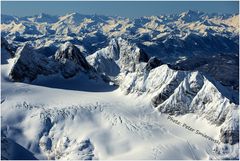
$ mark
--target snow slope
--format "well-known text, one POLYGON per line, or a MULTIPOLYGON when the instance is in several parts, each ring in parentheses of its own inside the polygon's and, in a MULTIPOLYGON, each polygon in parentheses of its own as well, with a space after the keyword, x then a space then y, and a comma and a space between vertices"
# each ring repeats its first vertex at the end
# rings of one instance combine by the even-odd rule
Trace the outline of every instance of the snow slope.
MULTIPOLYGON (((238 143, 233 145, 220 143, 218 144, 196 133, 197 130, 220 142, 220 130, 222 126, 211 124, 206 119, 195 114, 190 113, 182 116, 171 116, 167 114, 162 114, 151 106, 151 97, 130 95, 124 95, 121 90, 107 85, 99 80, 91 80, 83 75, 80 75, 71 79, 61 79, 55 76, 41 76, 31 84, 12 82, 8 81, 8 74, 11 68, 13 59, 9 59, 9 64, 5 64, 1 66, 1 78, 2 96, 1 101, 2 123, 1 130, 4 135, 27 150, 25 153, 33 154, 35 158, 40 159, 211 159, 209 158, 218 159, 227 158, 236 159, 238 156, 238 143), (196 130, 193 132, 188 129, 186 125, 196 130), (183 125, 178 125, 172 120, 176 120, 183 125), (83 91, 82 86, 89 90, 83 91), (226 152, 226 147, 232 149, 226 152), (75 90, 70 88, 75 86, 75 90)), ((19 159, 18 155, 9 154, 8 158, 19 159)), ((236 125, 230 126, 225 122, 225 128, 236 128, 236 125)), ((231 119, 235 119, 238 115, 235 118, 230 116, 227 120, 232 123, 231 119)), ((2 150, 6 148, 3 143, 2 150)), ((161 66, 168 70, 167 66, 161 66)))

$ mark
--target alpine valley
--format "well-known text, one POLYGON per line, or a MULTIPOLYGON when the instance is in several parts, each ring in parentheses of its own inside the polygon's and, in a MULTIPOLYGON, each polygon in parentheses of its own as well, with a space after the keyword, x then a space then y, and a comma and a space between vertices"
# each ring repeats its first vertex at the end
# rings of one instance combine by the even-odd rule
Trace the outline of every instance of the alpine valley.
POLYGON ((207 14, 202 12, 190 10, 179 14, 132 18, 72 13, 61 16, 54 16, 43 13, 35 16, 23 17, 1 15, 1 159, 23 159, 76 160, 109 159, 113 160, 146 159, 164 159, 203 160, 207 159, 222 160, 228 159, 239 160, 239 15, 223 14, 207 14))

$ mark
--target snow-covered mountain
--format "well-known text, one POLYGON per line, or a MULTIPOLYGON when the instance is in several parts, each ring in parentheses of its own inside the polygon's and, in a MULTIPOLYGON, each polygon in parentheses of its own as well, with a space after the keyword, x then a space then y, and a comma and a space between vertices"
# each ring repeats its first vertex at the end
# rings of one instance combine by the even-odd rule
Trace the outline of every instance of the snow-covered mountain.
POLYGON ((40 44, 44 45, 50 41, 46 41, 51 37, 60 41, 72 40, 76 44, 81 45, 83 44, 87 51, 95 52, 102 45, 102 43, 112 37, 122 37, 126 38, 130 41, 137 43, 143 47, 148 48, 149 53, 153 55, 157 53, 152 51, 155 47, 159 50, 157 54, 160 55, 166 59, 170 59, 168 55, 177 54, 183 55, 186 54, 196 54, 199 52, 207 54, 220 53, 235 53, 238 49, 238 19, 239 15, 211 15, 200 12, 190 11, 175 15, 169 15, 144 17, 133 19, 118 17, 91 15, 84 15, 77 13, 73 13, 62 16, 52 16, 45 14, 40 14, 39 16, 25 17, 21 18, 13 16, 2 15, 2 25, 1 23, 2 34, 12 40, 16 40, 15 44, 24 41, 31 41, 35 40, 36 46, 40 44), (85 44, 86 40, 91 44, 85 44))
POLYGON ((56 52, 55 56, 54 54, 54 59, 58 61, 59 61, 62 66, 62 73, 65 78, 67 78, 75 76, 79 70, 83 71, 84 72, 88 72, 91 70, 91 66, 88 63, 83 55, 78 48, 69 42, 67 42, 61 46, 60 47, 56 52))
POLYGON ((2 15, 1 61, 2 95, 1 101, 3 114, 1 130, 3 134, 1 140, 3 147, 2 152, 2 158, 13 159, 146 159, 238 159, 239 139, 239 121, 238 66, 238 27, 237 23, 239 15, 211 15, 200 12, 190 11, 175 15, 169 15, 145 17, 133 19, 118 17, 91 15, 84 15, 77 13, 73 13, 62 16, 52 16, 45 14, 29 17, 18 17, 2 15), (172 155, 175 150, 182 153, 172 155), (23 155, 12 155, 16 152, 23 155))
POLYGON ((238 23, 239 15, 223 14, 207 14, 202 12, 189 10, 180 14, 143 17, 133 19, 118 17, 95 15, 84 15, 77 13, 70 13, 63 16, 54 16, 43 14, 33 16, 23 17, 10 16, 6 15, 1 15, 2 19, 1 27, 2 35, 14 46, 22 46, 25 42, 29 42, 43 54, 49 56, 54 54, 60 45, 68 41, 72 43, 76 46, 86 55, 90 55, 98 50, 107 46, 112 38, 116 38, 121 37, 136 45, 151 56, 157 56, 164 62, 173 65, 175 68, 185 70, 199 70, 208 74, 218 80, 224 85, 237 91, 239 87, 238 75, 238 71, 239 33, 239 28, 238 23), (220 69, 218 62, 223 61, 220 69), (236 70, 231 70, 232 67, 236 70))
MULTIPOLYGON (((168 65, 162 65, 161 61, 153 57, 150 61, 148 57, 144 52, 140 52, 139 48, 135 46, 132 46, 120 38, 120 39, 111 41, 110 46, 106 47, 87 57, 87 59, 96 69, 98 71, 108 75, 112 76, 112 73, 108 71, 110 65, 114 69, 119 69, 114 81, 119 85, 122 91, 126 94, 135 94, 138 96, 144 95, 152 97, 151 102, 160 112, 179 115, 179 114, 194 113, 199 113, 199 115, 205 117, 215 124, 222 124, 224 121, 227 114, 233 110, 237 111, 238 107, 233 102, 238 103, 238 95, 227 89, 217 82, 204 76, 197 71, 193 72, 185 71, 179 71, 171 69, 168 65), (149 69, 149 65, 155 60, 154 66, 149 69)), ((238 142, 238 137, 234 137, 234 143, 238 142)))
POLYGON ((119 39, 112 39, 108 46, 107 47, 100 50, 87 57, 88 62, 99 72, 105 74, 103 75, 112 76, 116 76, 121 73, 129 72, 133 72, 136 70, 136 66, 137 66, 142 62, 147 62, 149 58, 147 54, 142 50, 136 46, 133 45, 126 41, 121 38, 117 38, 119 39))
POLYGON ((38 74, 47 75, 53 74, 58 72, 58 64, 49 60, 48 58, 43 55, 36 53, 32 47, 31 48, 30 44, 26 44, 18 50, 14 59, 14 64, 9 75, 10 79, 14 81, 25 81, 25 79, 29 79, 27 80, 32 81, 35 79, 36 79, 38 74))

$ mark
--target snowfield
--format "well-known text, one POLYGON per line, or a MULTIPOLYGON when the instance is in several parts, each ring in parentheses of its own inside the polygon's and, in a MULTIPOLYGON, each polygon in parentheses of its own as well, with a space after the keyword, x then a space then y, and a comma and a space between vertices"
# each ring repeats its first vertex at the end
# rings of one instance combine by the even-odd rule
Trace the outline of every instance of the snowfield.
MULTIPOLYGON (((82 86, 81 81, 75 80, 64 80, 56 79, 55 84, 64 83, 65 89, 20 83, 15 83, 8 81, 7 75, 11 64, 2 65, 2 106, 1 110, 2 114, 2 134, 8 138, 2 142, 2 147, 6 144, 11 146, 1 153, 3 156, 10 159, 17 159, 21 158, 25 159, 33 157, 39 159, 211 159, 219 159, 214 150, 215 143, 195 133, 184 127, 178 125, 169 119, 167 114, 161 114, 150 105, 150 99, 147 97, 138 97, 130 95, 125 96, 121 90, 110 86, 108 91, 101 91, 103 83, 94 81, 83 85, 88 87, 88 91, 78 90, 71 90, 70 86, 82 86), (20 152, 22 147, 25 151, 17 155, 16 151, 20 152), (21 147, 15 146, 18 143, 21 147)), ((220 127, 211 124, 206 120, 194 114, 188 114, 183 116, 173 117, 180 122, 184 123, 189 126, 206 134, 214 139, 219 140, 218 136, 220 127)), ((49 81, 51 85, 51 79, 39 78, 39 82, 49 81)), ((236 155, 236 144, 231 155, 236 155)))

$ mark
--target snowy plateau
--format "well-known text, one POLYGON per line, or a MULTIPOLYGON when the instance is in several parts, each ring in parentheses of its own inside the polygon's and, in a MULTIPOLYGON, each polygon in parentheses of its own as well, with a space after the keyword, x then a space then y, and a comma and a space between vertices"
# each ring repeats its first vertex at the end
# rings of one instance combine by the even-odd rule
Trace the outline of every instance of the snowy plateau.
POLYGON ((239 160, 239 154, 239 19, 239 15, 223 14, 208 14, 192 10, 179 14, 155 16, 136 18, 130 18, 72 13, 61 16, 54 16, 43 13, 35 16, 23 17, 1 15, 1 159, 62 160, 135 160, 139 159, 162 160, 176 159, 183 160, 239 160))

